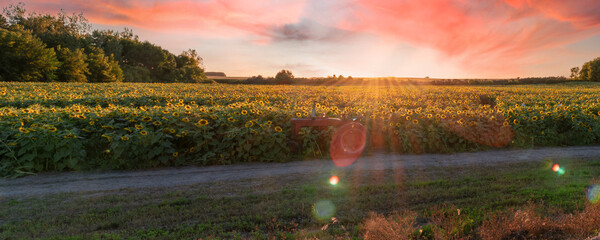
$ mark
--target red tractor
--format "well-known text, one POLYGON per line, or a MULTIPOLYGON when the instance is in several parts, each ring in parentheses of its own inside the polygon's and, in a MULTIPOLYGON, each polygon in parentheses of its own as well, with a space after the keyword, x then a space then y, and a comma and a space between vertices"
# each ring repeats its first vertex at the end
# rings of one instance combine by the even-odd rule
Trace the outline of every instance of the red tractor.
POLYGON ((291 135, 292 141, 290 145, 293 151, 298 151, 299 146, 297 142, 298 140, 298 134, 303 127, 317 127, 326 128, 330 126, 338 127, 331 140, 330 149, 330 155, 335 164, 342 167, 351 165, 362 153, 365 148, 367 140, 367 128, 355 119, 345 119, 324 117, 316 117, 315 104, 313 104, 312 118, 293 118, 290 120, 291 124, 291 135))

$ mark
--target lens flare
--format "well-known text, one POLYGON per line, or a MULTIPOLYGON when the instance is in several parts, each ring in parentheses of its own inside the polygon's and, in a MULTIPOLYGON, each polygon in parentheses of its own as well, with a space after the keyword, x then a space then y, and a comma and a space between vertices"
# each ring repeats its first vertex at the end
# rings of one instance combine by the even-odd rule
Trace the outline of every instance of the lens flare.
POLYGON ((552 168, 552 170, 555 172, 557 172, 561 169, 560 168, 559 164, 554 164, 552 168))
POLYGON ((590 186, 587 191, 587 199, 592 203, 597 203, 600 198, 600 185, 596 184, 594 184, 590 186))
POLYGON ((366 145, 367 131, 364 126, 357 122, 351 122, 343 125, 335 132, 332 138, 330 146, 330 156, 337 167, 346 167, 352 165, 362 153, 366 145))
POLYGON ((564 168, 559 168, 557 171, 558 175, 563 175, 565 172, 564 168))
POLYGON ((332 185, 337 185, 339 181, 339 178, 336 176, 332 176, 331 178, 330 176, 329 183, 332 185))
POLYGON ((335 205, 329 200, 319 200, 313 207, 313 213, 314 217, 321 221, 327 220, 334 216, 335 212, 335 205))

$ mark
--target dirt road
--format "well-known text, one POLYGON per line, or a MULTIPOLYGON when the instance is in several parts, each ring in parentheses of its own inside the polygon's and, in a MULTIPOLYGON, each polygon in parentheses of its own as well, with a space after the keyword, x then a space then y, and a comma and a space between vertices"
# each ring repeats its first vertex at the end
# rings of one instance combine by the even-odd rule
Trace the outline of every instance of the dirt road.
MULTIPOLYGON (((172 168, 165 168, 157 170, 123 171, 91 172, 46 173, 15 179, 0 179, 0 198, 34 196, 41 196, 47 194, 74 192, 105 191, 124 189, 132 189, 161 188, 168 189, 195 184, 215 182, 234 181, 312 173, 326 173, 339 169, 329 160, 309 160, 296 162, 255 164, 220 166, 172 168)), ((462 166, 492 166, 502 164, 520 162, 540 162, 546 160, 559 161, 567 158, 596 159, 600 162, 600 146, 587 146, 584 147, 548 148, 517 150, 502 150, 468 153, 446 154, 402 155, 386 154, 377 154, 359 158, 355 163, 343 170, 377 170, 392 169, 417 170, 429 167, 462 166)))

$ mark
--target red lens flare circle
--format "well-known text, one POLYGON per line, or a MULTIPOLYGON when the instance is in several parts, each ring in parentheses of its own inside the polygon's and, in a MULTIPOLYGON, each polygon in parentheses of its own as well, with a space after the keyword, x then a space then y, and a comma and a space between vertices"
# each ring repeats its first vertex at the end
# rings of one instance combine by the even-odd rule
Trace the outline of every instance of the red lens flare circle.
POLYGON ((555 172, 557 172, 561 169, 560 168, 559 164, 554 164, 552 168, 552 170, 555 172))
POLYGON ((366 145, 367 132, 366 127, 356 122, 351 122, 343 125, 334 133, 330 147, 330 155, 335 165, 339 167, 344 167, 352 165, 355 161, 362 153, 366 145))

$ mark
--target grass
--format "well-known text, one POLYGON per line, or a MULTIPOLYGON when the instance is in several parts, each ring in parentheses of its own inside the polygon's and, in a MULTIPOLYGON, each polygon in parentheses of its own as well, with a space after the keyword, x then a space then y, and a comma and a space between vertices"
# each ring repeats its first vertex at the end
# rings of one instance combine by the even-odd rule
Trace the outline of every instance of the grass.
POLYGON ((340 177, 340 184, 333 186, 327 183, 331 174, 315 174, 233 182, 223 182, 157 190, 128 190, 51 195, 42 197, 0 199, 0 239, 38 238, 45 239, 155 239, 223 239, 316 238, 320 239, 369 237, 377 228, 391 231, 396 227, 399 233, 407 232, 414 239, 432 238, 450 229, 456 231, 454 236, 477 239, 495 232, 488 229, 491 223, 507 226, 516 221, 513 213, 520 209, 541 214, 540 219, 546 217, 551 219, 566 213, 578 213, 588 208, 585 191, 600 172, 600 159, 564 159, 557 161, 567 172, 560 176, 550 169, 553 162, 508 164, 491 167, 432 168, 407 171, 400 170, 368 171, 339 170, 333 173, 340 177), (336 208, 332 216, 320 216, 316 213, 328 213, 330 205, 316 203, 329 202, 336 208))

